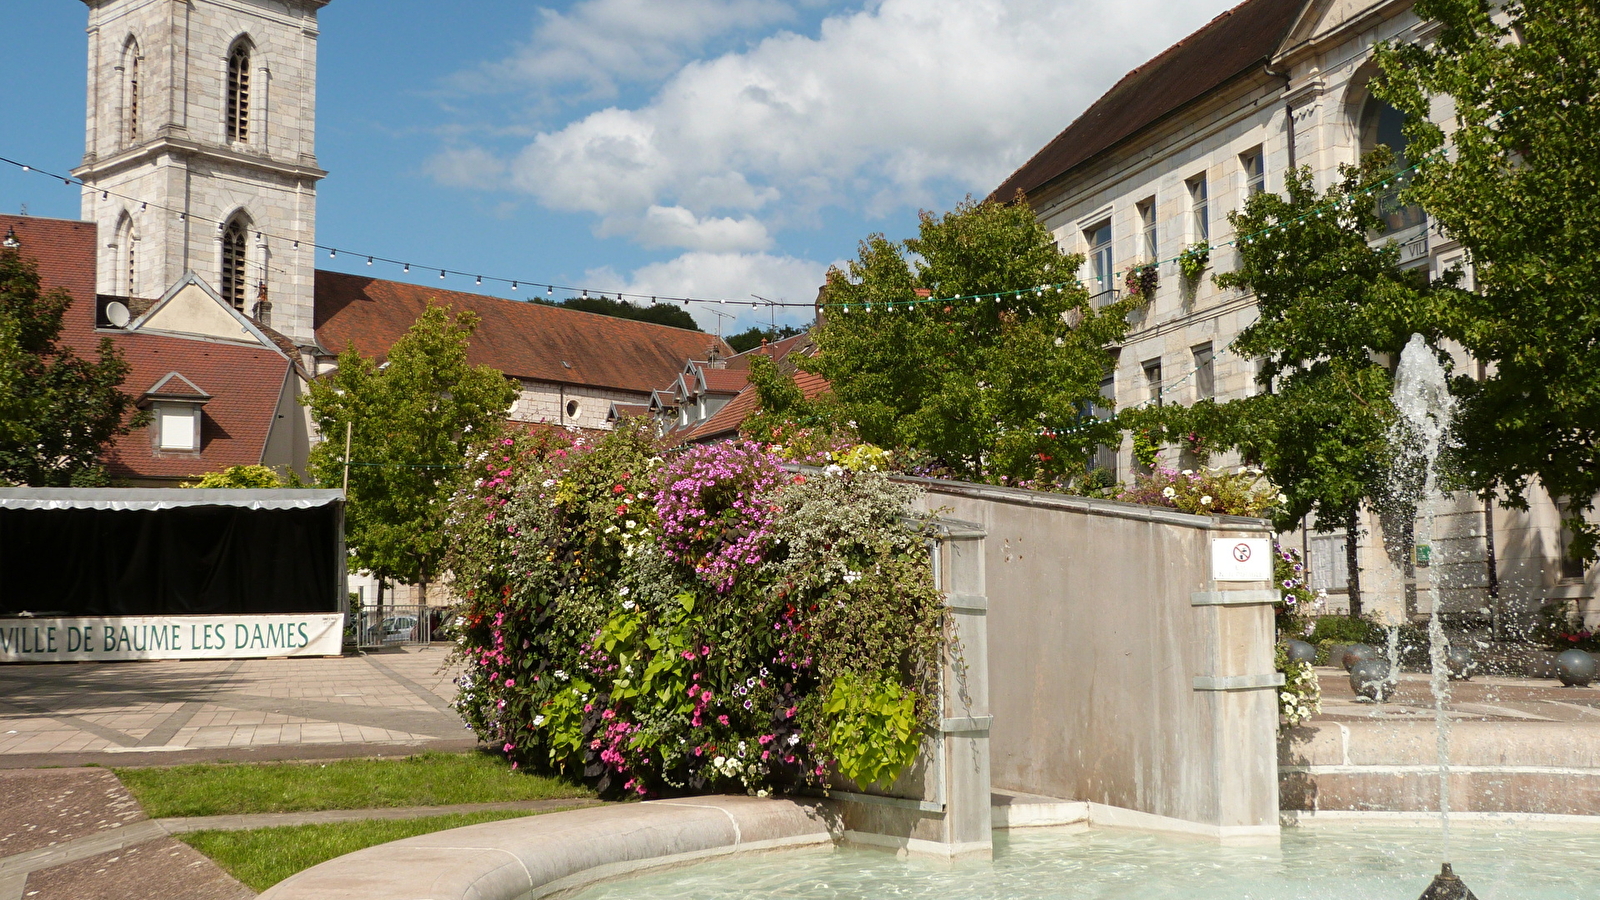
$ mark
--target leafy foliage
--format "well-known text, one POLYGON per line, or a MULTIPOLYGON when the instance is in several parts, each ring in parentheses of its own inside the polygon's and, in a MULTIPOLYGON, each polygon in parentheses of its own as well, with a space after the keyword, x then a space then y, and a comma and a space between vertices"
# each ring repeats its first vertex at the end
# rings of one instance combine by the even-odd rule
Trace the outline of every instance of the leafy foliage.
POLYGON ((1595 528, 1582 519, 1600 488, 1600 396, 1593 373, 1600 369, 1600 125, 1595 93, 1600 77, 1600 10, 1593 5, 1543 0, 1514 0, 1501 7, 1478 0, 1418 0, 1416 14, 1444 25, 1431 46, 1389 46, 1378 54, 1384 71, 1374 90, 1406 114, 1406 132, 1419 163, 1409 193, 1449 235, 1462 243, 1474 268, 1476 291, 1455 293, 1443 310, 1440 328, 1486 367, 1486 378, 1456 378, 1461 473, 1483 493, 1500 481, 1516 506, 1526 506, 1526 491, 1536 481, 1556 497, 1572 497, 1571 520, 1580 556, 1595 559, 1595 528), (1454 106, 1454 126, 1448 137, 1427 115, 1441 98, 1454 106))
POLYGON ((937 668, 944 645, 944 611, 921 536, 905 518, 916 491, 890 483, 882 472, 837 468, 813 478, 781 472, 778 457, 750 444, 728 443, 665 460, 647 422, 598 439, 504 438, 480 461, 479 477, 453 505, 451 570, 462 597, 460 648, 467 664, 458 705, 472 728, 520 765, 546 767, 584 779, 609 795, 736 789, 758 791, 839 776, 861 784, 891 778, 911 762, 936 709, 937 668))
POLYGON ((804 333, 806 329, 801 327, 786 325, 763 328, 754 325, 747 330, 726 337, 725 342, 737 353, 743 353, 759 347, 763 340, 772 343, 804 333))
POLYGON ((1235 470, 1208 468, 1177 470, 1157 465, 1149 474, 1137 476, 1133 485, 1119 494, 1118 499, 1143 505, 1166 507, 1197 515, 1233 515, 1265 518, 1272 515, 1284 498, 1258 467, 1240 467, 1235 470))
POLYGON ((702 330, 686 309, 667 303, 639 305, 627 300, 585 296, 568 298, 558 303, 536 298, 534 302, 544 305, 551 305, 613 317, 646 322, 695 331, 702 330))
POLYGON ((1186 248, 1179 256, 1177 260, 1181 276, 1184 282, 1191 285, 1197 283, 1209 265, 1211 248, 1209 242, 1202 241, 1186 248))
POLYGON ((1278 690, 1278 699, 1281 725, 1292 728, 1307 721, 1320 711, 1320 684, 1311 662, 1290 662, 1285 644, 1278 644, 1275 649, 1275 669, 1285 677, 1285 684, 1278 690))
POLYGON ((206 473, 197 481, 183 484, 188 488, 213 489, 276 489, 284 486, 284 482, 274 470, 268 467, 259 465, 235 465, 220 471, 206 473))
POLYGON ((103 485, 107 480, 101 458, 113 439, 149 422, 149 414, 136 410, 134 398, 119 389, 130 370, 110 337, 101 337, 94 360, 84 358, 59 342, 71 296, 63 289, 42 292, 36 264, 13 249, 0 249, 0 481, 47 487, 103 485))
POLYGON ((345 472, 344 439, 347 422, 352 426, 346 533, 355 565, 379 575, 425 585, 438 577, 449 540, 444 527, 449 499, 463 479, 471 448, 493 438, 502 427, 504 413, 516 396, 516 388, 496 370, 466 364, 467 346, 478 319, 468 311, 452 318, 448 308, 430 304, 405 336, 392 345, 386 363, 381 367, 352 348, 341 355, 336 372, 312 383, 307 401, 323 440, 312 449, 309 468, 320 485, 341 486, 345 472))
POLYGON ((923 213, 918 237, 896 243, 876 234, 861 244, 859 256, 844 270, 830 270, 826 291, 831 314, 814 334, 820 351, 800 366, 826 376, 837 398, 830 414, 855 426, 864 440, 898 451, 908 450, 925 456, 929 469, 979 481, 1060 484, 1084 473, 1088 454, 1096 444, 1116 442, 1116 428, 1089 416, 1109 360, 1104 346, 1121 338, 1138 300, 1126 299, 1095 309, 1075 276, 1083 259, 1063 254, 1027 205, 967 201, 943 216, 923 213), (912 303, 921 291, 931 298, 1023 291, 980 301, 912 303))

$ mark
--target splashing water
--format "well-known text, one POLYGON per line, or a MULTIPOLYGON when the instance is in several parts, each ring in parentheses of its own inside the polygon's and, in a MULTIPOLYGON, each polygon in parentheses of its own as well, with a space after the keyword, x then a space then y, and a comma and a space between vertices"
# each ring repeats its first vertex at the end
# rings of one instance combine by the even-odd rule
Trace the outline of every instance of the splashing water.
MULTIPOLYGON (((1420 490, 1412 498, 1422 512, 1422 526, 1413 544, 1432 546, 1434 535, 1434 503, 1438 457, 1447 440, 1456 402, 1449 392, 1446 371, 1421 334, 1413 334, 1403 352, 1394 378, 1393 401, 1400 417, 1391 439, 1403 469, 1421 470, 1420 490)), ((1442 604, 1440 587, 1433 573, 1441 560, 1433 559, 1428 568, 1428 579, 1432 590, 1428 628, 1431 675, 1430 687, 1434 700, 1438 760, 1439 804, 1444 860, 1450 859, 1449 800, 1449 720, 1446 710, 1450 696, 1447 660, 1448 646, 1439 615, 1442 604)))

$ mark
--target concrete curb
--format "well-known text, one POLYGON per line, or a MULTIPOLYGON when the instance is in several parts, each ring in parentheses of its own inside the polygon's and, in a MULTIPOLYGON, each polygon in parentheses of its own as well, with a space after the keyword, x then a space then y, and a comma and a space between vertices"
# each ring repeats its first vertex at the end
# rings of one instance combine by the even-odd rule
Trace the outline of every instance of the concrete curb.
POLYGON ((354 897, 369 900, 505 900, 545 897, 572 891, 601 880, 738 853, 832 845, 836 836, 836 815, 826 802, 727 796, 715 796, 591 808, 502 821, 432 833, 360 850, 296 874, 261 894, 262 900, 331 900, 354 897))

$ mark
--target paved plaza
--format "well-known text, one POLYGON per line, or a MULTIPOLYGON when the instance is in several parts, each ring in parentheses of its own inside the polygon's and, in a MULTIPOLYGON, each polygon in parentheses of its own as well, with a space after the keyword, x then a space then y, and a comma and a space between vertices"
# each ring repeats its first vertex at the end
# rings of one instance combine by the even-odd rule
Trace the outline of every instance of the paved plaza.
POLYGON ((334 658, 127 662, 0 667, 0 769, 56 765, 167 765, 193 761, 296 759, 412 753, 427 749, 462 750, 476 743, 449 704, 455 695, 454 672, 445 668, 447 648, 438 646, 334 658))
MULTIPOLYGON (((1513 722, 1564 722, 1600 735, 1600 687, 1564 687, 1554 679, 1475 676, 1471 680, 1450 682, 1451 699, 1445 710, 1452 721, 1513 722)), ((1376 704, 1357 698, 1349 685, 1349 676, 1341 669, 1329 667, 1317 669, 1322 693, 1322 711, 1312 722, 1425 719, 1432 722, 1435 712, 1429 674, 1402 673, 1393 696, 1386 703, 1376 704)))

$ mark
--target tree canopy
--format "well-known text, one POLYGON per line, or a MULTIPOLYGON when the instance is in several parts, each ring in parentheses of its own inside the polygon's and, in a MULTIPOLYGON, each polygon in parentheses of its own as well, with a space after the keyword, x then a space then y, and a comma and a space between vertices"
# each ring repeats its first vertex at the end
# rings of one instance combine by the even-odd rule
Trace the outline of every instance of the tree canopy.
POLYGON ((923 455, 932 465, 964 478, 1010 483, 1059 484, 1083 474, 1092 447, 1117 440, 1115 426, 1090 415, 1111 359, 1105 347, 1123 337, 1135 299, 1124 299, 1095 309, 1077 278, 1082 256, 1063 254, 1027 205, 969 201, 943 215, 923 212, 917 237, 898 242, 875 234, 861 244, 859 256, 844 269, 830 269, 825 290, 826 318, 814 333, 819 353, 799 365, 827 377, 835 392, 834 413, 854 424, 866 441, 923 455))
POLYGON ((743 353, 759 347, 763 341, 774 342, 804 333, 806 329, 801 327, 786 325, 765 328, 753 326, 744 331, 726 337, 725 342, 737 353, 743 353))
POLYGON ((449 308, 430 304, 404 337, 395 342, 382 366, 351 348, 341 355, 336 372, 312 383, 307 401, 323 440, 312 450, 309 467, 320 485, 339 487, 345 475, 345 427, 350 426, 351 445, 346 530, 355 565, 383 577, 397 578, 426 587, 439 573, 448 541, 445 523, 449 499, 463 480, 466 462, 500 433, 507 410, 518 394, 514 385, 497 370, 467 365, 467 347, 478 320, 470 311, 451 316, 449 308))
POLYGON ((570 297, 558 303, 537 298, 534 302, 614 317, 646 322, 697 331, 702 330, 687 309, 667 303, 638 305, 630 301, 605 297, 584 297, 570 297))
POLYGON ((1600 36, 1600 7, 1557 0, 1513 0, 1501 6, 1478 0, 1417 0, 1415 13, 1444 26, 1431 45, 1385 46, 1378 55, 1383 70, 1374 91, 1406 114, 1405 130, 1419 164, 1408 195, 1424 207, 1447 235, 1461 242, 1473 267, 1474 291, 1458 293, 1442 310, 1441 329, 1483 365, 1485 378, 1457 377, 1460 472, 1476 477, 1481 491, 1503 484, 1515 505, 1525 505, 1526 490, 1537 480, 1554 496, 1570 498, 1580 554, 1593 559, 1595 531, 1580 518, 1600 489, 1600 319, 1600 36), (1428 115, 1440 105, 1454 109, 1449 134, 1428 115))
POLYGON ((134 398, 119 389, 130 369, 110 337, 101 337, 94 360, 81 357, 60 342, 64 316, 74 301, 64 289, 42 291, 36 264, 13 249, 0 249, 0 480, 35 486, 100 485, 107 481, 101 457, 114 438, 148 422, 148 414, 136 410, 134 398))

